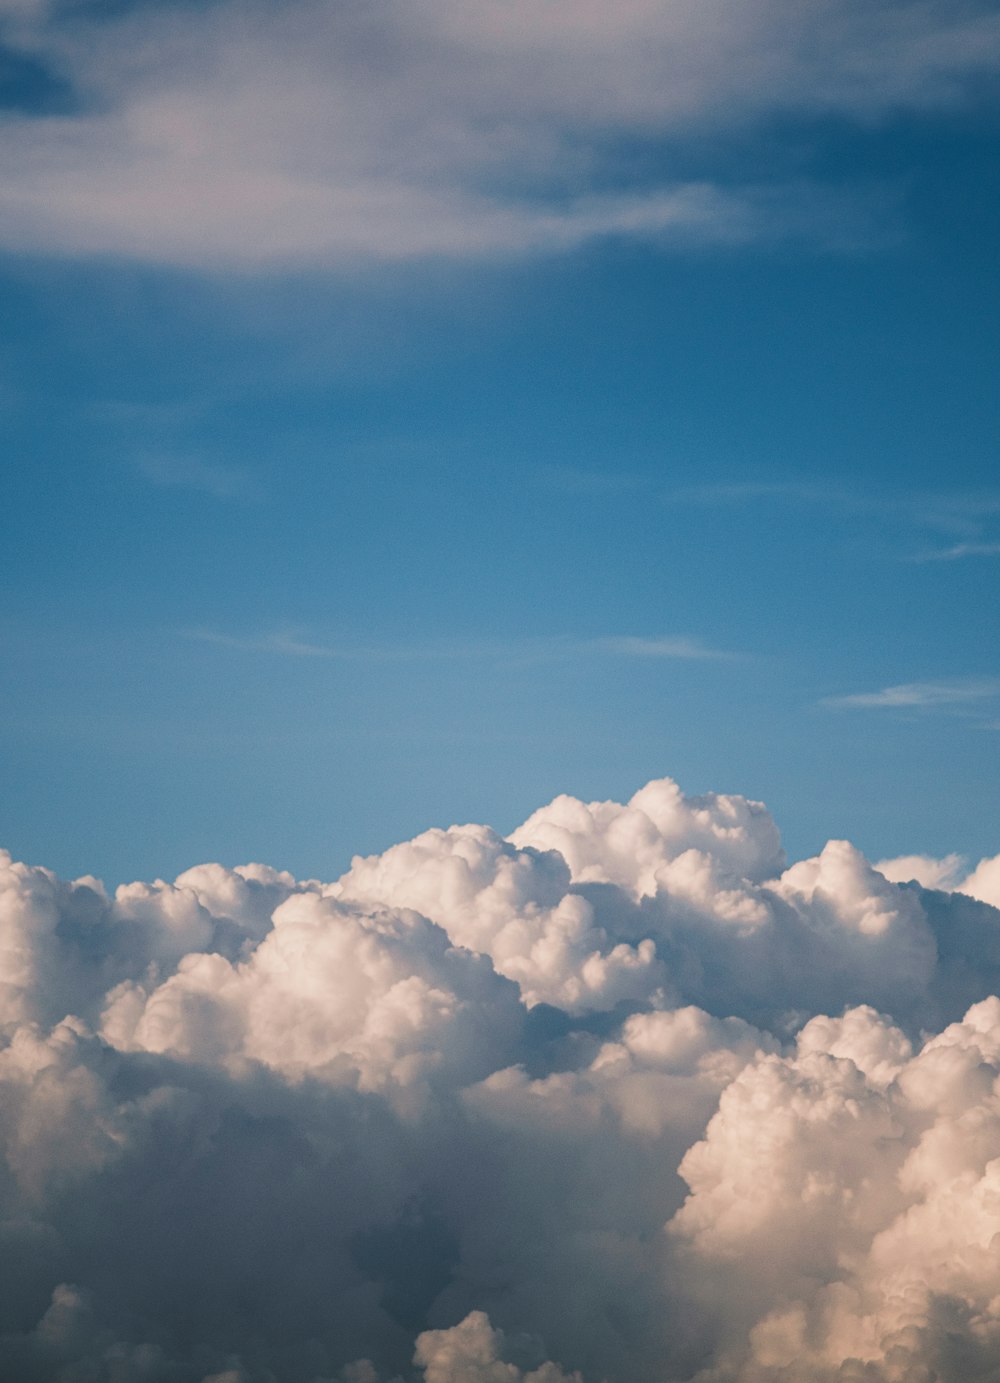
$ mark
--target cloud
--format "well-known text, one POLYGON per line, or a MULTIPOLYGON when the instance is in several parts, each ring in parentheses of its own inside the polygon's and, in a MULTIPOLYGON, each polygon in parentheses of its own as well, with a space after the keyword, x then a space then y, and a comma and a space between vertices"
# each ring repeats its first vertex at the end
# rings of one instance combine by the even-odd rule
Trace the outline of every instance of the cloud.
POLYGON ((215 630, 194 628, 182 631, 184 638, 238 651, 271 654, 296 658, 326 658, 340 660, 435 660, 474 659, 533 661, 597 655, 690 661, 734 659, 738 655, 711 648, 697 639, 684 636, 608 636, 583 639, 559 636, 514 642, 440 642, 423 645, 372 646, 344 645, 317 642, 294 629, 274 630, 258 636, 238 636, 215 630))
POLYGON ((957 885, 957 890, 988 903, 995 907, 1000 907, 1000 854, 998 856, 981 860, 974 870, 957 885))
POLYGON ((687 1247, 691 1271, 703 1274, 702 1291, 715 1277, 735 1292, 736 1310, 756 1320, 713 1377, 755 1380, 914 1379, 987 1379, 995 1368, 1000 1334, 993 1307, 999 1280, 991 1242, 1000 1229, 995 1191, 1000 1164, 996 1158, 997 1111, 991 1085, 997 1071, 1000 1001, 990 998, 913 1053, 898 1031, 871 1010, 852 1010, 840 1020, 816 1019, 801 1032, 794 1055, 758 1057, 726 1089, 704 1140, 691 1149, 679 1168, 692 1193, 669 1229, 687 1247))
POLYGON ((256 637, 242 637, 211 629, 195 628, 182 631, 183 637, 194 641, 243 652, 275 654, 281 656, 315 658, 349 658, 367 656, 364 650, 352 651, 314 642, 301 638, 293 631, 275 631, 256 637))
POLYGON ((1000 556, 1000 543, 992 542, 961 542, 947 548, 929 551, 909 559, 915 562, 957 561, 970 557, 989 557, 1000 556))
POLYGON ((566 465, 543 465, 534 470, 532 478, 536 484, 574 497, 603 499, 610 496, 634 494, 647 489, 651 483, 649 477, 630 471, 592 469, 566 465))
POLYGON ((873 867, 890 881, 901 884, 913 879, 924 888, 930 889, 955 887, 960 876, 965 862, 962 856, 953 853, 941 859, 918 855, 903 856, 877 862, 873 867))
POLYGON ((1000 907, 1000 855, 983 859, 967 874, 967 859, 955 853, 940 859, 920 855, 906 856, 881 862, 873 866, 887 878, 896 882, 914 880, 927 889, 949 889, 1000 907))
POLYGON ((921 492, 910 489, 900 493, 879 486, 863 491, 831 485, 776 479, 755 481, 719 481, 675 488, 662 494, 663 502, 675 506, 730 507, 766 503, 789 504, 852 516, 874 516, 903 527, 935 530, 942 533, 965 535, 965 540, 948 547, 902 558, 908 562, 958 560, 965 557, 996 555, 1000 546, 983 540, 981 534, 986 522, 1000 512, 1000 495, 990 490, 921 492))
POLYGON ((0 1374, 14 1383, 268 1383, 651 1383, 664 1377, 711 1383, 917 1383, 930 1367, 940 1383, 986 1383, 1000 1368, 997 1258, 1000 1114, 1000 855, 975 866, 911 855, 873 866, 845 840, 788 865, 775 824, 763 804, 732 794, 689 795, 660 778, 623 803, 555 798, 507 838, 481 824, 435 829, 353 864, 339 880, 299 880, 263 865, 199 864, 176 878, 105 888, 0 857, 0 1374))
POLYGON ((257 497, 258 491, 256 482, 245 469, 210 463, 198 457, 159 454, 143 456, 134 463, 140 475, 152 484, 159 487, 189 489, 223 500, 251 499, 257 497))
POLYGON ((735 655, 710 648, 695 639, 683 637, 614 636, 592 640, 581 647, 624 656, 644 658, 660 658, 690 660, 702 660, 729 659, 735 655))
POLYGON ((1000 696, 1000 679, 989 678, 963 679, 911 683, 892 686, 875 691, 825 698, 820 704, 833 708, 933 708, 972 703, 1000 696))
POLYGON ((499 1355, 505 1341, 502 1332, 493 1330, 487 1317, 481 1312, 473 1312, 460 1324, 447 1330, 425 1332, 418 1338, 414 1361, 424 1370, 426 1383, 581 1383, 579 1374, 567 1375, 549 1361, 525 1374, 513 1364, 503 1362, 499 1355))
POLYGON ((595 3, 560 0, 541 9, 522 0, 496 0, 469 12, 443 0, 372 11, 296 0, 286 5, 60 7, 23 3, 5 7, 8 44, 57 73, 74 90, 73 112, 8 118, 0 159, 0 223, 4 248, 29 254, 116 255, 187 266, 251 269, 267 265, 349 265, 429 256, 476 257, 559 251, 600 236, 733 241, 786 229, 835 240, 851 210, 829 209, 829 189, 724 181, 710 160, 688 177, 669 173, 675 147, 694 133, 712 135, 703 148, 779 115, 831 116, 864 121, 898 110, 953 109, 1000 61, 1000 27, 993 7, 971 0, 959 7, 845 0, 777 1, 748 9, 726 0, 661 4, 630 0, 610 15, 595 3), (662 176, 623 170, 613 151, 624 140, 657 150, 662 176))

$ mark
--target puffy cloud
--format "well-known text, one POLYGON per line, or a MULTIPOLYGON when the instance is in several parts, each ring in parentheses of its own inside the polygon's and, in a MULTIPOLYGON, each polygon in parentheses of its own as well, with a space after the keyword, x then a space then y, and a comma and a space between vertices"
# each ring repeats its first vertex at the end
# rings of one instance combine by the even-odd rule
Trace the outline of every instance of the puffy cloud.
POLYGON ((660 779, 622 805, 557 798, 506 839, 482 825, 435 830, 353 865, 340 880, 301 882, 263 866, 198 865, 175 879, 116 889, 0 859, 0 1376, 21 1383, 517 1383, 965 1383, 996 1378, 1000 1362, 1000 913, 988 901, 993 860, 949 891, 960 864, 909 857, 876 868, 845 841, 786 868, 775 825, 761 805, 735 796, 690 797, 660 779))
POLYGON ((962 856, 951 854, 941 859, 920 855, 910 855, 879 861, 873 866, 891 882, 901 883, 913 880, 928 889, 954 887, 960 875, 963 863, 962 856))
POLYGON ((971 873, 957 887, 959 891, 990 904, 995 907, 1000 907, 1000 855, 991 858, 983 859, 971 873))
POLYGON ((742 1071, 724 1093, 704 1139, 687 1153, 679 1168, 692 1192, 669 1228, 686 1245, 702 1291, 710 1293, 713 1273, 727 1285, 726 1307, 744 1313, 744 1337, 711 1377, 756 1380, 856 1379, 899 1380, 987 1378, 997 1367, 1000 1326, 996 1313, 1000 1282, 995 1246, 1000 1229, 1000 1104, 1000 1001, 990 998, 913 1054, 901 1033, 869 1009, 850 1012, 841 1020, 815 1019, 802 1031, 794 1055, 761 1057, 742 1071))
POLYGON ((632 940, 618 928, 602 926, 589 899, 571 891, 571 873, 565 858, 555 850, 518 847, 487 828, 471 826, 432 831, 370 859, 355 858, 351 869, 330 891, 341 898, 376 899, 386 905, 416 908, 437 920, 457 943, 490 955, 498 970, 518 982, 528 1003, 545 1002, 574 1011, 610 1008, 622 1000, 645 999, 663 984, 664 973, 651 938, 632 940))
POLYGON ((365 913, 305 892, 285 901, 272 915, 272 929, 247 961, 234 963, 220 954, 194 953, 182 959, 176 972, 152 990, 130 981, 110 992, 101 1034, 118 1049, 168 1053, 187 1060, 227 1065, 247 1060, 261 1063, 295 1081, 307 1075, 369 1089, 410 1086, 445 1071, 451 1081, 472 1079, 512 1045, 520 1022, 516 990, 497 977, 486 958, 453 947, 443 930, 412 912, 365 913))
POLYGON ((580 1383, 580 1374, 566 1375, 557 1365, 547 1362, 527 1373, 500 1358, 504 1342, 503 1332, 492 1330, 488 1317, 483 1312, 472 1312, 459 1324, 451 1329, 425 1332, 417 1340, 415 1362, 425 1371, 425 1383, 580 1383))
POLYGON ((510 838, 518 845, 557 851, 567 862, 576 881, 616 884, 637 896, 655 893, 659 879, 670 864, 694 851, 708 857, 730 876, 758 881, 776 877, 785 862, 777 828, 763 804, 737 796, 709 794, 701 797, 686 797, 671 779, 659 779, 638 791, 625 807, 612 802, 586 804, 564 795, 531 816, 510 838))
POLYGON ((952 890, 966 894, 996 907, 1000 906, 1000 855, 982 859, 971 872, 965 874, 966 860, 958 854, 950 854, 940 859, 918 855, 906 856, 880 862, 875 866, 886 878, 898 882, 913 879, 926 889, 952 890))

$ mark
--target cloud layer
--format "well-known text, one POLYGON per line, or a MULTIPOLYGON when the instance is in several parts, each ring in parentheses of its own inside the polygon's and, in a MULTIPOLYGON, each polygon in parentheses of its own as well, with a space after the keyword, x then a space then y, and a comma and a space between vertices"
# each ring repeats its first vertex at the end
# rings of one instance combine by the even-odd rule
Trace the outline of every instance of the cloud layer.
POLYGON ((10 67, 35 74, 28 97, 6 117, 0 165, 0 243, 9 250, 60 254, 119 254, 173 264, 221 266, 402 260, 425 255, 476 256, 559 250, 596 236, 745 238, 775 227, 837 236, 839 214, 819 189, 766 177, 755 185, 721 172, 709 154, 760 122, 793 115, 869 121, 901 111, 949 108, 961 103, 1000 63, 1000 24, 994 7, 977 1, 914 4, 901 0, 773 0, 750 7, 727 0, 626 0, 612 9, 593 0, 494 0, 475 6, 428 0, 397 6, 331 5, 313 1, 102 6, 7 0, 0 8, 0 32, 10 67), (624 146, 643 156, 621 159, 624 146))
POLYGON ((105 888, 0 858, 0 1375, 17 1383, 648 1383, 964 1383, 1000 1372, 1000 887, 1000 856, 977 865, 911 856, 874 866, 845 841, 787 867, 776 826, 763 805, 732 795, 687 796, 663 778, 622 804, 558 797, 506 838, 482 825, 429 831, 323 884, 263 867, 197 866, 173 881, 105 888))

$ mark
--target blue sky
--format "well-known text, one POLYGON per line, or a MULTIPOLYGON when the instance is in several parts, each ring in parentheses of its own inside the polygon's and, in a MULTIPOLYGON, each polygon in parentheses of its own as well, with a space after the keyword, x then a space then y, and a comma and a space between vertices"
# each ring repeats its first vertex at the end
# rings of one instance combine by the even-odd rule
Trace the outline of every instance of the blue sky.
POLYGON ((793 856, 847 835, 871 855, 998 851, 1000 681, 995 638, 1000 556, 997 101, 1000 25, 992 7, 880 4, 626 4, 615 19, 587 3, 341 7, 291 5, 0 5, 5 136, 0 162, 1 422, 5 453, 1 842, 21 857, 109 880, 173 874, 200 859, 257 859, 320 876, 428 826, 475 818, 508 829, 554 793, 619 798, 664 773, 690 791, 740 791, 770 804, 793 856))

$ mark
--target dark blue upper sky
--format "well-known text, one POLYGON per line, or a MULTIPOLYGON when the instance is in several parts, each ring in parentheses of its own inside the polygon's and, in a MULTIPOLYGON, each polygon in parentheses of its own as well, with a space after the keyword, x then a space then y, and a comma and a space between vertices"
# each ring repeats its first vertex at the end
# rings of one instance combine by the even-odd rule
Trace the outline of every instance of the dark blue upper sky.
POLYGON ((769 802, 796 856, 846 834, 871 854, 998 851, 1000 680, 995 640, 1000 556, 997 107, 987 81, 1000 59, 1000 28, 990 8, 836 3, 761 7, 756 26, 722 0, 713 10, 731 25, 702 35, 697 5, 625 6, 617 29, 586 4, 559 0, 535 34, 518 0, 463 24, 441 0, 406 11, 346 6, 7 7, 0 231, 5 482, 1 841, 17 854, 72 874, 169 875, 202 858, 258 859, 321 876, 428 825, 483 818, 507 829, 555 792, 616 798, 667 772, 687 790, 737 790, 769 802))

